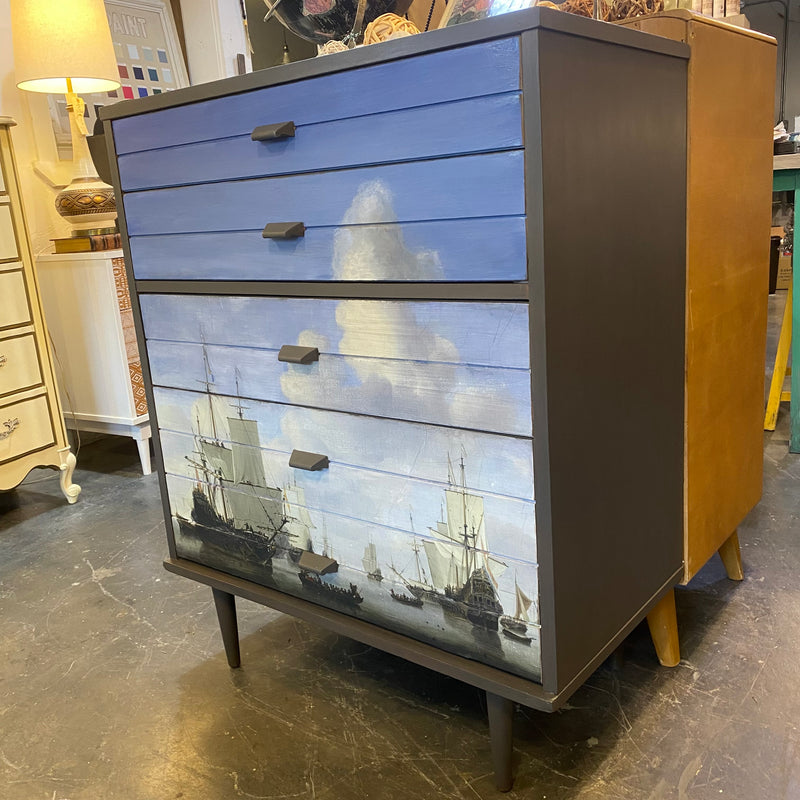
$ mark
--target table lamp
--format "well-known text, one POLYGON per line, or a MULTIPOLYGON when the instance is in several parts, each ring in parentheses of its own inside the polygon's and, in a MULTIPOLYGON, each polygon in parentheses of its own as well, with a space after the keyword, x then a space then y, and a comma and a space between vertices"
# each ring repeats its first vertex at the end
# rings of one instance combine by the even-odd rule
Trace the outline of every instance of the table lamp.
MULTIPOLYGON (((66 94, 73 152, 74 175, 71 182, 56 197, 56 208, 59 214, 73 225, 88 227, 93 230, 109 226, 116 217, 116 204, 112 187, 100 180, 91 159, 86 139, 87 131, 84 119, 85 103, 77 94, 112 91, 120 86, 117 64, 103 0, 11 0, 11 21, 17 86, 22 90, 46 93, 61 93, 66 94)), ((73 229, 73 235, 86 235, 86 230, 73 229)))

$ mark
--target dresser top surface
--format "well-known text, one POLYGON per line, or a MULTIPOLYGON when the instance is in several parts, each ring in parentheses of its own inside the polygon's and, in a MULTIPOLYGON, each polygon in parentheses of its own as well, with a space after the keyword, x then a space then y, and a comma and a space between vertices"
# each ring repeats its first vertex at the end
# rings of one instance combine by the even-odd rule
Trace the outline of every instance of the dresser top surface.
POLYGON ((495 17, 329 55, 309 59, 148 97, 124 101, 103 107, 101 119, 113 120, 281 84, 387 62, 404 58, 521 34, 533 30, 546 30, 684 59, 689 59, 689 46, 665 38, 547 8, 532 8, 495 17))

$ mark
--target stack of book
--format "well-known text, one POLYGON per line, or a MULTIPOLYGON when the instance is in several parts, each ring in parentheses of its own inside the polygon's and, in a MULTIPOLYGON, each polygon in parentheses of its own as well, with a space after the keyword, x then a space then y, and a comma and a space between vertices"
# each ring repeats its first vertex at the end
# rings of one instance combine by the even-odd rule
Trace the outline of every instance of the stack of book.
POLYGON ((121 238, 119 232, 111 233, 76 236, 64 238, 57 238, 52 240, 54 244, 54 252, 57 254, 99 251, 117 249, 121 248, 121 238))

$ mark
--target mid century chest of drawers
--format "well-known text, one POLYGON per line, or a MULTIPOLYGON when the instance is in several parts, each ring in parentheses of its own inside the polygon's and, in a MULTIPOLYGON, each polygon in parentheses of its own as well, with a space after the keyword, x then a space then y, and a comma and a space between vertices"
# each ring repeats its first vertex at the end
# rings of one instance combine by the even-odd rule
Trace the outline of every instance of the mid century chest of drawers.
POLYGON ((75 503, 81 488, 72 482, 76 457, 71 453, 64 425, 40 302, 37 277, 34 269, 9 129, 15 124, 9 117, 0 117, 0 491, 13 489, 36 467, 53 467, 61 471, 61 489, 69 503, 75 503))
POLYGON ((508 789, 511 700, 547 710, 557 708, 681 576, 685 201, 686 47, 677 43, 547 10, 532 10, 111 107, 104 111, 134 297, 147 362, 169 546, 166 568, 212 586, 230 663, 239 664, 233 598, 238 594, 310 620, 487 689, 499 786, 508 789))

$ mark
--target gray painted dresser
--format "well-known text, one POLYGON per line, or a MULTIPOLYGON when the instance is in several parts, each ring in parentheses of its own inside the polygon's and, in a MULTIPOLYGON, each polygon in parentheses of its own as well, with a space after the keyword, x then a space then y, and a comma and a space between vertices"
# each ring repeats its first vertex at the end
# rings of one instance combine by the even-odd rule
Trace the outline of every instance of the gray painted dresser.
POLYGON ((242 595, 486 689, 498 787, 509 788, 513 701, 548 711, 558 707, 679 580, 682 564, 684 289, 687 48, 681 44, 546 9, 518 13, 108 107, 103 117, 146 373, 169 548, 166 569, 212 587, 230 665, 239 664, 234 598, 242 595))

